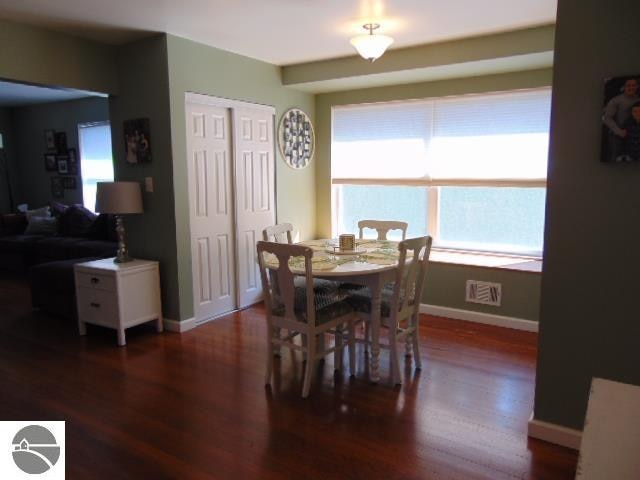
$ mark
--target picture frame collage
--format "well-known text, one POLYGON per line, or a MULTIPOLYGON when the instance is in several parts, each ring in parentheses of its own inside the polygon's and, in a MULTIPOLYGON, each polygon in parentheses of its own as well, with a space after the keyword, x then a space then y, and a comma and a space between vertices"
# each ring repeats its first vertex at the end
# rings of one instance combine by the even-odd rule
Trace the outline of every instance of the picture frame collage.
POLYGON ((77 190, 77 180, 76 176, 79 174, 78 157, 76 148, 68 148, 66 132, 47 129, 44 133, 45 147, 44 160, 45 170, 48 172, 56 172, 56 176, 51 177, 51 191, 54 198, 60 198, 64 197, 64 190, 77 190))

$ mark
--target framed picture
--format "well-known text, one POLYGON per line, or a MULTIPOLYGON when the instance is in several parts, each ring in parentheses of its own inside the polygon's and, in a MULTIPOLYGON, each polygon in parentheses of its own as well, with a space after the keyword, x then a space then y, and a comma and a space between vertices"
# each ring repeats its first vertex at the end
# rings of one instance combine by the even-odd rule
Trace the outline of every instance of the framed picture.
POLYGON ((609 163, 640 162, 640 74, 606 79, 604 87, 604 106, 602 118, 601 162, 609 163))
POLYGON ((59 174, 67 174, 69 173, 68 168, 68 161, 66 156, 58 156, 57 161, 57 169, 59 174))
POLYGON ((45 167, 46 171, 57 171, 57 162, 56 155, 54 154, 45 154, 44 157, 45 163, 45 167))
POLYGON ((63 177, 62 180, 63 188, 66 189, 75 190, 77 185, 76 181, 76 177, 63 177))
POLYGON ((67 150, 67 153, 69 164, 76 163, 77 163, 77 153, 75 148, 71 148, 67 150))
POLYGON ((141 118, 139 119, 126 120, 123 125, 124 127, 124 137, 126 157, 127 163, 132 164, 147 163, 151 161, 150 128, 150 123, 148 118, 141 118))
POLYGON ((50 129, 49 130, 45 130, 45 148, 48 150, 52 150, 56 148, 56 141, 55 136, 56 134, 54 130, 50 129))
POLYGON ((56 132, 55 135, 55 147, 58 154, 66 154, 67 150, 67 140, 66 133, 64 132, 56 132))
POLYGON ((62 177, 55 176, 51 178, 51 188, 52 196, 55 198, 62 198, 64 195, 64 188, 62 180, 62 177))
POLYGON ((301 169, 307 167, 311 161, 314 155, 315 145, 315 137, 314 130, 310 117, 303 111, 296 108, 292 108, 284 113, 280 121, 278 131, 278 143, 281 155, 288 166, 295 169, 301 169))

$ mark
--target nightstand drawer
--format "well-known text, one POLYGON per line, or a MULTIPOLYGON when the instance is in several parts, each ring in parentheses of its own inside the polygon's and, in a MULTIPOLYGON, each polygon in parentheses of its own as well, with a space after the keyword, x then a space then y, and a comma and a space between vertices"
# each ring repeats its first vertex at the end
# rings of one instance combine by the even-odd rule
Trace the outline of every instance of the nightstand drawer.
POLYGON ((114 276, 105 275, 82 272, 77 274, 78 287, 82 287, 94 289, 98 289, 116 292, 116 281, 114 276))
POLYGON ((118 323, 118 310, 117 295, 112 292, 97 289, 80 287, 77 291, 78 297, 78 316, 80 320, 101 325, 116 327, 118 323))

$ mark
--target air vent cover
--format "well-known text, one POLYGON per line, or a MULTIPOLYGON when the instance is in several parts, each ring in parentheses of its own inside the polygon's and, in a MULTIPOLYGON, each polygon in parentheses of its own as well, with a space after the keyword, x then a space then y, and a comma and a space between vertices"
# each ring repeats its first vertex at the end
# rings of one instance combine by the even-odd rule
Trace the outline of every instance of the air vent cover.
POLYGON ((466 301, 469 302, 495 306, 501 306, 501 284, 497 283, 485 282, 473 280, 467 280, 466 285, 466 301))

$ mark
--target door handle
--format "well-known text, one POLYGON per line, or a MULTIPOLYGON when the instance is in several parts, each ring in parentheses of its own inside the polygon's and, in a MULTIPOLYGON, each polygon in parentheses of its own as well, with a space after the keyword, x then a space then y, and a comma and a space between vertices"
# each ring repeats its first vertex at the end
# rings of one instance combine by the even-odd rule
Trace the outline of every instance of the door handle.
POLYGON ((90 304, 91 307, 98 308, 100 307, 100 303, 92 302, 90 304))

